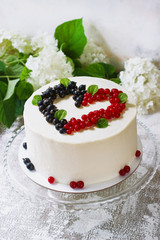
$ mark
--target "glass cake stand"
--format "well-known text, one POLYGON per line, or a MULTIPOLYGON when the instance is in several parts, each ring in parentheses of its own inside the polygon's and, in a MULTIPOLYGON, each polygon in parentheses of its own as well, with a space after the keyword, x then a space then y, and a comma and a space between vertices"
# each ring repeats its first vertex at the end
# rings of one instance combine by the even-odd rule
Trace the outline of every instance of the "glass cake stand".
POLYGON ((78 210, 86 208, 91 209, 95 207, 116 201, 125 197, 129 195, 133 195, 145 187, 150 181, 154 175, 158 166, 156 141, 155 141, 154 137, 150 131, 142 122, 138 120, 137 127, 138 135, 141 141, 143 154, 141 160, 137 169, 130 174, 127 178, 107 187, 100 188, 92 191, 87 191, 75 193, 62 191, 56 191, 47 187, 42 186, 38 184, 31 180, 31 178, 26 175, 22 169, 19 163, 18 157, 19 147, 21 145, 24 138, 25 137, 24 126, 23 126, 12 136, 7 145, 5 150, 4 157, 4 166, 7 177, 11 185, 17 192, 30 201, 35 202, 39 201, 45 204, 51 204, 62 209, 78 210))

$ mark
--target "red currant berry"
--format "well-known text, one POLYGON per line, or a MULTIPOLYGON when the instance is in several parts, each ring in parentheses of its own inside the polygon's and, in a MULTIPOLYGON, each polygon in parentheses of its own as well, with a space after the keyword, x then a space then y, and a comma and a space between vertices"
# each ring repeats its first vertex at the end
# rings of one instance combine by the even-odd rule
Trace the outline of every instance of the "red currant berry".
POLYGON ((98 91, 99 94, 104 94, 105 92, 106 91, 102 88, 101 87, 98 91))
POLYGON ((85 100, 82 101, 82 106, 87 106, 87 101, 85 100))
POLYGON ((70 183, 70 187, 74 189, 77 187, 77 183, 75 181, 71 181, 70 183))
POLYGON ((86 121, 87 119, 87 114, 86 116, 85 114, 81 116, 82 120, 86 121))
POLYGON ((80 128, 83 129, 85 128, 85 122, 83 120, 80 124, 80 128))
POLYGON ((89 121, 88 121, 84 124, 88 127, 89 127, 93 124, 89 121))
POLYGON ((93 102, 93 98, 91 97, 92 98, 88 98, 88 101, 91 105, 93 102))
POLYGON ((119 103, 120 101, 120 100, 117 96, 114 100, 115 103, 119 103))
POLYGON ((115 118, 119 118, 120 117, 120 113, 116 112, 115 114, 115 118))
POLYGON ((66 132, 69 136, 70 135, 72 131, 69 129, 68 128, 66 132))
POLYGON ((95 116, 91 118, 91 122, 92 124, 96 124, 98 120, 96 116, 95 116))
POLYGON ((110 100, 109 100, 111 104, 114 104, 115 102, 115 98, 111 97, 110 100))
POLYGON ((65 124, 64 127, 65 129, 69 129, 69 125, 67 124, 65 124))
POLYGON ((70 126, 69 129, 71 131, 75 130, 74 129, 74 126, 70 126))
POLYGON ((102 99, 101 95, 97 95, 96 98, 98 101, 101 101, 102 99))
POLYGON ((76 130, 74 131, 79 131, 80 129, 79 125, 75 125, 74 129, 76 130))
POLYGON ((51 184, 53 184, 55 180, 54 177, 50 176, 48 179, 48 182, 51 184))
POLYGON ((138 149, 135 154, 136 157, 138 157, 142 154, 141 153, 138 149))
POLYGON ((123 176, 127 173, 123 170, 125 169, 121 169, 119 172, 120 176, 123 176))
POLYGON ((106 95, 110 94, 110 90, 109 89, 105 89, 105 94, 108 94, 106 95))
POLYGON ((88 113, 88 118, 91 119, 94 115, 94 111, 93 113, 92 111, 88 113))
POLYGON ((130 166, 126 165, 124 168, 124 170, 126 173, 130 172, 130 166))
POLYGON ((111 91, 112 96, 114 94, 118 94, 119 93, 118 89, 115 88, 114 87, 111 91))
POLYGON ((71 118, 70 121, 73 125, 74 124, 76 123, 76 118, 71 118))
POLYGON ((78 181, 77 184, 77 188, 78 188, 82 189, 84 186, 84 182, 82 181, 78 181))

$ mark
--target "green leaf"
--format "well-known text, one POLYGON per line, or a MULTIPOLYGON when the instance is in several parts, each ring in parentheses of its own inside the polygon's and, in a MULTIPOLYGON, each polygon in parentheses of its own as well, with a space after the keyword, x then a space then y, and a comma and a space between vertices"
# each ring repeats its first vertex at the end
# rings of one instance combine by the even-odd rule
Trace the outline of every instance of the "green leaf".
POLYGON ((32 72, 32 70, 31 70, 26 67, 24 67, 22 71, 20 76, 20 80, 24 80, 28 78, 30 76, 30 72, 32 72))
POLYGON ((124 93, 119 93, 118 98, 120 99, 120 103, 125 103, 127 101, 128 97, 128 95, 124 93))
POLYGON ((82 19, 76 19, 64 23, 60 25, 56 28, 54 36, 58 41, 58 45, 59 49, 61 48, 62 50, 66 55, 67 56, 73 59, 79 58, 82 53, 87 42, 87 39, 84 33, 84 28, 82 24, 82 19))
POLYGON ((82 66, 81 62, 79 60, 75 59, 73 60, 75 68, 81 68, 82 66))
POLYGON ((83 68, 78 68, 80 67, 76 68, 75 69, 73 72, 73 76, 90 76, 90 74, 86 72, 87 71, 83 68))
POLYGON ((59 120, 60 120, 64 119, 67 114, 67 111, 62 109, 57 111, 56 111, 54 115, 55 118, 59 120))
POLYGON ((60 78, 60 83, 64 85, 66 87, 67 87, 70 81, 70 79, 66 78, 62 78, 61 80, 60 78))
POLYGON ((32 104, 36 106, 38 105, 38 102, 42 100, 42 99, 41 95, 35 95, 32 100, 32 104))
POLYGON ((101 64, 97 63, 92 63, 94 64, 91 64, 85 68, 86 73, 90 76, 94 77, 105 78, 105 72, 104 68, 101 64))
POLYGON ((0 122, 1 122, 9 128, 11 126, 15 119, 15 111, 16 107, 15 98, 15 87, 19 80, 20 79, 15 79, 17 80, 13 80, 9 81, 7 90, 4 99, 0 101, 0 122))
POLYGON ((34 90, 32 84, 31 84, 28 82, 24 81, 20 81, 17 87, 16 88, 16 94, 20 100, 25 100, 29 98, 32 94, 34 90))
POLYGON ((91 93, 93 96, 98 90, 98 85, 90 85, 87 90, 87 93, 91 93))
POLYGON ((11 97, 14 93, 16 84, 19 82, 19 79, 14 79, 16 80, 11 80, 9 81, 7 90, 4 100, 6 100, 10 98, 11 98, 11 97))
POLYGON ((0 82, 0 100, 1 100, 5 97, 7 90, 7 84, 1 81, 0 82))
POLYGON ((122 83, 120 82, 122 81, 118 78, 110 78, 110 80, 118 84, 122 83))
POLYGON ((4 62, 0 61, 0 73, 5 73, 6 71, 6 66, 4 62))
POLYGON ((15 116, 15 118, 23 114, 24 109, 24 105, 26 100, 19 100, 17 96, 15 102, 16 105, 15 116))
POLYGON ((106 128, 108 126, 108 122, 107 119, 103 118, 100 118, 97 123, 96 126, 99 128, 106 128))
POLYGON ((13 55, 9 55, 8 57, 7 55, 6 61, 7 63, 11 63, 15 61, 18 61, 18 58, 17 57, 13 55))
POLYGON ((27 60, 30 55, 31 54, 25 54, 21 52, 19 52, 19 57, 18 55, 19 60, 22 60, 24 64, 25 63, 26 63, 27 60))
POLYGON ((66 63, 68 63, 69 62, 73 69, 74 71, 75 66, 74 62, 70 57, 66 57, 67 59, 66 58, 66 63))
POLYGON ((105 71, 105 74, 107 78, 110 78, 115 72, 115 67, 112 65, 104 63, 98 63, 102 65, 105 71))
POLYGON ((24 67, 22 64, 17 63, 17 64, 12 65, 7 68, 7 73, 9 76, 13 76, 20 77, 22 71, 24 67))
POLYGON ((15 119, 15 98, 14 93, 9 99, 3 100, 0 101, 0 122, 2 123, 9 128, 11 126, 15 119))

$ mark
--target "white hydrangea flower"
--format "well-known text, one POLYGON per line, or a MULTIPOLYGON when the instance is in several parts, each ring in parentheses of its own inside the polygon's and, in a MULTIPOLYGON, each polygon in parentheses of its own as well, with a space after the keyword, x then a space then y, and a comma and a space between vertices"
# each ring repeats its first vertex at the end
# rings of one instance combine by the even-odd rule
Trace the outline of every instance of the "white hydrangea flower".
POLYGON ((1 29, 0 30, 0 43, 2 43, 4 39, 8 39, 9 40, 12 42, 12 46, 18 50, 20 52, 26 53, 27 54, 31 52, 32 50, 31 44, 29 36, 24 35, 17 33, 13 33, 15 32, 8 31, 1 29))
POLYGON ((96 62, 100 62, 109 63, 109 59, 106 55, 104 51, 101 47, 97 45, 90 39, 87 42, 87 43, 82 54, 79 59, 81 63, 83 66, 87 66, 88 65, 96 62))
POLYGON ((52 37, 48 35, 43 35, 42 37, 38 38, 33 38, 32 40, 33 46, 36 50, 37 47, 42 48, 39 53, 40 54, 36 57, 30 56, 27 60, 26 65, 26 67, 33 71, 30 73, 30 77, 28 80, 33 86, 35 90, 40 87, 55 80, 67 77, 72 77, 73 68, 72 67, 70 63, 71 62, 67 62, 67 59, 63 52, 56 47, 56 42, 53 37, 52 35, 52 37))
POLYGON ((154 110, 155 110, 156 106, 160 106, 160 70, 152 63, 151 59, 146 58, 142 58, 136 57, 137 58, 132 58, 125 62, 125 70, 120 72, 120 77, 122 84, 127 90, 131 92, 136 102, 138 113, 142 114, 146 114, 154 110))

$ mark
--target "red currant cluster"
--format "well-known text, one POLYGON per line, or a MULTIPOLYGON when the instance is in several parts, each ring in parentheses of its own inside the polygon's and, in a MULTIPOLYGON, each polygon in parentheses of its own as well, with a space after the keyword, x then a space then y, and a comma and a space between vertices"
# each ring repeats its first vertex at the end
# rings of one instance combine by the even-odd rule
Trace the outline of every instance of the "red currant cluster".
POLYGON ((119 173, 122 177, 123 176, 127 173, 130 172, 130 168, 127 164, 125 167, 124 165, 124 168, 119 171, 119 173))
POLYGON ((89 102, 89 104, 91 104, 96 101, 100 101, 109 100, 111 104, 114 103, 119 103, 120 101, 120 99, 118 97, 119 93, 122 93, 122 91, 120 91, 117 89, 113 89, 110 91, 111 90, 107 88, 107 89, 100 88, 93 96, 91 93, 85 93, 84 96, 82 103, 83 106, 87 106, 89 102))
POLYGON ((120 113, 125 109, 125 103, 120 103, 120 99, 118 97, 119 93, 123 92, 116 89, 112 89, 112 90, 100 88, 93 96, 91 93, 85 93, 84 96, 82 103, 83 106, 86 106, 88 103, 91 104, 96 101, 102 101, 108 99, 110 102, 112 104, 105 109, 102 109, 89 112, 86 116, 85 114, 81 116, 81 119, 71 118, 64 126, 65 129, 67 134, 71 134, 73 132, 79 131, 89 127, 93 126, 97 123, 100 118, 104 118, 108 120, 115 118, 119 118, 120 117, 120 113))
POLYGON ((76 181, 71 181, 70 183, 70 187, 74 189, 77 188, 82 189, 84 186, 84 182, 82 181, 74 182, 76 181))

